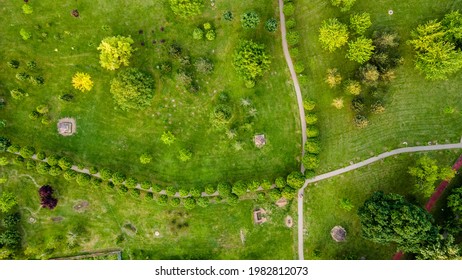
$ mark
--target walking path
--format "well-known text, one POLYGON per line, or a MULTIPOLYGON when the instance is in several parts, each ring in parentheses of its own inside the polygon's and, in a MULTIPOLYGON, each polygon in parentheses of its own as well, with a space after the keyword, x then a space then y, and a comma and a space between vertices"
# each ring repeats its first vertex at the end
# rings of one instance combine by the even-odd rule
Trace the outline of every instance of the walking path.
MULTIPOLYGON (((294 87, 297 99, 299 111, 301 128, 302 130, 302 157, 304 156, 305 150, 305 143, 307 138, 306 133, 305 110, 304 112, 303 101, 301 91, 296 72, 295 71, 293 63, 290 55, 286 38, 286 32, 285 17, 283 11, 284 4, 283 0, 279 0, 280 22, 282 42, 283 52, 290 72, 294 87)), ((301 172, 303 173, 305 170, 303 164, 301 166, 301 172)))
POLYGON ((429 151, 443 150, 454 149, 462 149, 462 141, 461 143, 451 144, 445 144, 425 146, 420 146, 401 148, 380 154, 376 156, 346 167, 342 168, 323 174, 314 177, 306 180, 302 188, 298 192, 298 245, 299 259, 302 260, 304 259, 303 245, 304 247, 303 240, 304 229, 303 222, 303 197, 304 191, 308 184, 320 181, 326 179, 351 171, 365 166, 383 159, 391 156, 400 154, 405 153, 409 153, 429 151))
MULTIPOLYGON (((447 187, 448 186, 450 181, 446 180, 443 180, 429 199, 425 206, 425 208, 429 213, 437 203, 444 191, 447 187)), ((461 155, 452 167, 453 170, 458 171, 462 166, 462 155, 461 155)), ((404 255, 404 253, 400 251, 395 254, 392 259, 395 260, 401 260, 404 255)))

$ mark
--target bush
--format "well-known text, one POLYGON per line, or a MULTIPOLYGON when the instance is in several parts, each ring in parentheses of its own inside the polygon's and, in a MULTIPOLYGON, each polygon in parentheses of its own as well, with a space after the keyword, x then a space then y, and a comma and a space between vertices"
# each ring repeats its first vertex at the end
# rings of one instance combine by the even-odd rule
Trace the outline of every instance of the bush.
POLYGON ((35 70, 37 67, 37 65, 35 61, 28 61, 26 64, 28 69, 31 70, 35 70))
POLYGON ((241 15, 241 24, 243 28, 250 29, 256 28, 260 21, 259 15, 254 11, 248 11, 241 15))
POLYGON ((25 146, 21 148, 19 152, 22 157, 27 158, 31 158, 35 153, 35 148, 31 146, 25 146))
POLYGON ((316 105, 316 103, 312 100, 306 100, 303 102, 303 106, 306 111, 310 111, 314 110, 314 109, 316 105))
POLYGON ((235 195, 241 196, 247 193, 247 188, 245 184, 241 181, 237 181, 237 183, 236 181, 232 187, 232 193, 237 194, 235 195))
POLYGON ((41 151, 40 151, 38 152, 37 152, 36 156, 38 160, 43 160, 47 157, 46 156, 45 152, 41 151))
POLYGON ((152 187, 152 191, 156 193, 160 193, 158 192, 162 191, 162 186, 161 186, 157 184, 153 184, 152 187))
POLYGON ((175 186, 168 186, 166 189, 166 193, 168 196, 172 196, 176 195, 177 189, 175 186))
POLYGON ((355 115, 354 122, 356 127, 360 128, 364 128, 368 126, 369 122, 366 116, 358 114, 359 115, 355 115))
POLYGON ((302 161, 303 164, 306 169, 308 169, 312 170, 318 168, 320 163, 319 157, 315 154, 306 153, 303 158, 302 161))
POLYGON ((48 163, 44 162, 38 162, 36 166, 36 170, 38 173, 43 175, 48 174, 48 173, 50 169, 50 165, 48 163))
POLYGON ((317 115, 313 113, 310 113, 305 115, 305 120, 307 125, 311 125, 317 123, 318 119, 317 115))
POLYGON ((32 34, 24 29, 25 28, 21 28, 20 30, 20 34, 23 40, 27 40, 31 38, 32 36, 32 34))
POLYGON ((289 46, 293 46, 297 44, 298 44, 300 37, 299 33, 296 31, 289 31, 286 37, 287 43, 289 46))
POLYGON ((111 178, 113 183, 116 185, 122 184, 125 181, 126 177, 125 175, 120 172, 117 171, 113 173, 111 178))
POLYGON ((89 184, 91 180, 91 176, 87 174, 83 173, 78 173, 76 177, 76 181, 79 185, 84 186, 88 185, 89 184))
POLYGON ((200 28, 195 28, 193 31, 193 39, 198 40, 199 40, 203 39, 204 35, 204 31, 200 28))
POLYGON ((7 151, 11 153, 17 153, 19 152, 21 148, 20 146, 16 144, 12 144, 12 145, 7 146, 7 151))
POLYGON ((61 174, 63 170, 58 166, 52 166, 49 171, 49 174, 53 176, 57 176, 61 174))
POLYGON ((280 189, 273 189, 268 192, 270 193, 268 193, 271 200, 276 201, 280 199, 282 195, 280 189))
POLYGON ((26 73, 24 72, 20 72, 15 75, 15 76, 17 80, 22 81, 27 81, 29 77, 30 76, 26 73))
POLYGON ((175 142, 176 138, 170 131, 166 131, 162 133, 161 140, 164 144, 169 145, 173 144, 175 142))
POLYGON ((36 109, 37 112, 42 115, 43 114, 45 114, 49 112, 49 107, 46 105, 42 105, 44 104, 37 106, 36 109))
POLYGON ((209 60, 205 58, 198 58, 195 62, 194 64, 196 71, 202 74, 209 74, 213 71, 214 67, 213 63, 209 60))
POLYGON ((19 61, 15 60, 11 60, 7 62, 8 67, 13 69, 17 69, 18 68, 20 64, 19 61))
POLYGON ((220 195, 224 197, 229 197, 232 193, 232 186, 228 183, 219 183, 217 187, 217 189, 220 195))
POLYGON ((254 82, 256 78, 263 75, 269 68, 271 62, 268 56, 265 51, 265 46, 261 44, 258 44, 250 40, 243 40, 239 45, 234 53, 233 58, 233 65, 236 70, 241 77, 246 81, 254 82))
POLYGON ((74 98, 75 97, 71 94, 62 94, 64 95, 60 95, 59 98, 61 100, 67 102, 71 102, 74 98))
POLYGON ((295 27, 296 26, 296 22, 294 18, 290 18, 286 20, 286 27, 287 29, 291 29, 295 27))
POLYGON ((307 128, 307 137, 310 138, 314 138, 318 136, 319 136, 319 132, 318 128, 314 126, 311 126, 307 128))
POLYGON ((199 197, 197 200, 197 205, 199 205, 199 206, 204 208, 209 206, 210 202, 210 199, 207 197, 199 197))
POLYGON ((302 187, 305 182, 305 177, 301 172, 297 171, 292 171, 287 177, 287 184, 291 187, 295 189, 298 189, 302 187))
POLYGON ((185 197, 189 195, 189 190, 185 188, 180 188, 179 191, 179 195, 183 197, 185 197))
POLYGON ((183 200, 183 205, 186 209, 190 210, 196 207, 196 200, 192 197, 188 197, 183 200))
POLYGON ((76 178, 76 177, 78 173, 76 171, 68 169, 64 172, 63 176, 66 180, 70 181, 76 178))
POLYGON ((196 186, 196 187, 191 188, 189 191, 191 195, 191 196, 196 197, 200 197, 202 194, 202 190, 201 188, 196 186))
POLYGON ((208 30, 205 36, 207 40, 211 41, 215 40, 216 36, 216 34, 214 30, 208 30))
POLYGON ((44 79, 43 77, 39 76, 35 77, 31 76, 30 75, 28 81, 34 85, 34 86, 43 85, 45 80, 44 79))
POLYGON ((100 63, 102 67, 108 70, 115 70, 119 68, 123 65, 125 66, 129 66, 129 60, 134 50, 131 45, 135 42, 129 37, 117 36, 103 38, 101 43, 97 49, 101 51, 100 56, 100 63))
POLYGON ((100 168, 99 174, 103 180, 107 180, 111 179, 112 175, 112 171, 110 169, 106 168, 102 168, 101 170, 100 168))
POLYGON ((13 99, 20 100, 23 98, 28 96, 28 93, 24 92, 24 90, 20 89, 14 89, 10 91, 10 93, 13 99))
POLYGON ((159 205, 163 206, 167 205, 168 201, 168 196, 166 195, 160 195, 157 200, 156 200, 159 205))
POLYGON ((187 149, 180 149, 179 153, 178 158, 180 161, 185 162, 190 160, 192 156, 192 152, 187 149))
POLYGON ((128 177, 126 180, 125 184, 128 188, 132 188, 136 187, 137 183, 137 180, 136 179, 132 177, 128 177))
POLYGON ((354 207, 354 206, 350 200, 346 198, 342 198, 340 201, 340 208, 347 211, 351 211, 354 207))
POLYGON ((23 4, 22 9, 24 14, 29 15, 27 14, 31 14, 33 13, 33 9, 30 5, 26 4, 23 4))
POLYGON ((265 23, 265 29, 269 32, 275 32, 277 30, 278 26, 278 22, 275 18, 272 18, 268 19, 265 23))
POLYGON ((152 156, 151 155, 147 153, 144 153, 140 156, 139 161, 140 159, 140 163, 145 164, 147 164, 151 162, 152 158, 152 156))
POLYGON ((232 12, 230 11, 225 11, 223 14, 223 18, 228 21, 232 21, 234 17, 233 16, 232 12))
POLYGON ((283 8, 283 12, 285 16, 292 16, 294 14, 295 8, 294 4, 291 2, 287 2, 289 3, 285 3, 283 8))
POLYGON ((90 174, 92 174, 93 175, 98 173, 98 169, 95 167, 93 166, 88 169, 90 174))
POLYGON ((169 202, 170 205, 174 207, 175 207, 179 206, 181 202, 180 198, 179 198, 173 197, 175 198, 171 198, 169 202))
POLYGON ((302 73, 305 69, 305 64, 304 66, 303 62, 299 61, 297 61, 294 66, 294 69, 297 74, 298 74, 302 73))
POLYGON ((202 12, 203 2, 205 1, 201 0, 169 0, 170 6, 174 14, 180 17, 185 18, 190 18, 199 14, 202 12))
POLYGON ((210 195, 214 194, 217 190, 215 186, 210 184, 208 184, 207 186, 206 184, 205 191, 208 195, 210 195))
POLYGON ((152 183, 149 181, 142 181, 140 185, 142 189, 147 190, 148 190, 152 187, 152 183))
POLYGON ((45 125, 49 125, 51 121, 51 118, 47 116, 42 116, 41 121, 41 123, 45 125))
POLYGON ((115 102, 119 108, 126 111, 132 109, 141 110, 139 109, 144 109, 150 105, 154 92, 154 81, 152 77, 139 71, 137 68, 128 68, 118 73, 117 77, 112 80, 110 91, 113 96, 115 102))
POLYGON ((58 165, 60 159, 61 158, 55 155, 51 155, 47 157, 47 161, 50 166, 53 166, 58 165))

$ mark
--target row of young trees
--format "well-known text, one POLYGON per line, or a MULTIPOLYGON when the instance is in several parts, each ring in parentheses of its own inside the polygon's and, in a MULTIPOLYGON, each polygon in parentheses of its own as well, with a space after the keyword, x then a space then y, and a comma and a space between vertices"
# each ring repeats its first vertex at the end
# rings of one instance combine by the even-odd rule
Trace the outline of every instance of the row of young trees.
MULTIPOLYGON (((68 181, 75 181, 82 186, 88 186, 99 187, 106 186, 111 188, 115 188, 121 193, 129 193, 138 197, 141 193, 140 189, 147 191, 144 197, 153 198, 155 193, 157 193, 157 202, 162 205, 167 200, 176 198, 177 193, 191 206, 193 201, 198 202, 198 205, 203 206, 208 205, 209 198, 203 198, 202 191, 209 195, 215 195, 218 191, 217 201, 224 201, 234 206, 239 201, 239 197, 245 195, 249 192, 254 192, 261 188, 266 191, 271 199, 276 200, 282 197, 292 199, 297 189, 303 185, 305 178, 300 172, 293 172, 287 176, 287 178, 280 177, 276 179, 276 185, 273 189, 273 184, 267 180, 244 182, 240 181, 233 184, 225 183, 220 183, 216 186, 212 185, 208 185, 204 187, 196 187, 189 189, 170 186, 164 189, 159 184, 153 184, 149 181, 138 182, 138 180, 132 177, 128 177, 123 173, 105 168, 88 168, 88 171, 91 175, 78 171, 72 169, 73 164, 71 160, 65 157, 60 157, 53 155, 47 155, 43 152, 37 152, 35 148, 28 146, 21 147, 15 144, 11 144, 9 140, 4 137, 0 137, 0 153, 6 151, 14 154, 19 153, 14 159, 12 163, 24 165, 27 169, 34 169, 40 174, 48 174, 54 176, 62 175, 68 181), (138 184, 141 189, 137 188, 138 184), (35 155, 35 159, 31 158, 35 155)), ((5 157, 0 157, 0 164, 5 165, 9 164, 9 160, 5 157)), ((83 170, 85 166, 78 166, 79 169, 83 170)), ((48 202, 50 201, 49 196, 45 196, 48 202)), ((48 207, 51 209, 55 207, 48 207)))

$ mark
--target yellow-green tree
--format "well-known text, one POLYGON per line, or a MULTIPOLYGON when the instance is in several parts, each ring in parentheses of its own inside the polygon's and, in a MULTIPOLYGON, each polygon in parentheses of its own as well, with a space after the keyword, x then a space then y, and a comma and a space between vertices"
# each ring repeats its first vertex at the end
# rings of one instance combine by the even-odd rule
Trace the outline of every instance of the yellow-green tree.
POLYGON ((346 25, 340 22, 335 18, 330 18, 332 19, 325 20, 322 24, 321 28, 319 30, 319 39, 321 43, 322 47, 330 52, 332 52, 346 44, 348 40, 349 36, 348 29, 346 25))
POLYGON ((91 77, 89 74, 80 72, 78 72, 73 76, 72 81, 72 83, 74 88, 83 92, 92 90, 93 85, 93 80, 92 82, 91 77))
POLYGON ((124 37, 119 35, 119 36, 108 37, 104 38, 97 49, 101 51, 100 56, 100 63, 102 67, 108 70, 115 70, 119 68, 123 65, 125 66, 129 66, 129 60, 134 50, 132 46, 134 42, 130 37, 124 37))

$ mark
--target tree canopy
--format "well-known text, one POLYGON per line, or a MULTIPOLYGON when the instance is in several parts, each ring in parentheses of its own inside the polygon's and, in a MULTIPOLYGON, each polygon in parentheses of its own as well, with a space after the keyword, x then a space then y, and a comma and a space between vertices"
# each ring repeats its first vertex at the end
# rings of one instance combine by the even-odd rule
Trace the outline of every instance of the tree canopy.
POLYGON ((338 7, 339 7, 342 12, 346 12, 349 11, 354 4, 356 0, 331 0, 332 5, 338 7))
POLYGON ((350 27, 355 33, 359 34, 363 34, 372 24, 370 17, 370 15, 371 14, 363 12, 365 13, 356 14, 352 14, 350 17, 350 27))
POLYGON ((413 48, 415 52, 415 67, 424 74, 427 79, 432 80, 443 80, 447 79, 449 75, 454 73, 462 68, 462 54, 460 50, 461 40, 462 36, 460 32, 462 29, 462 18, 458 11, 446 15, 442 22, 436 20, 432 20, 424 24, 417 26, 417 28, 411 32, 411 38, 408 42, 413 48))
POLYGON ((351 60, 362 64, 369 60, 372 56, 375 48, 372 43, 372 39, 367 38, 363 37, 360 37, 353 41, 348 44, 349 48, 346 57, 351 60))
POLYGON ((170 6, 174 14, 183 18, 188 18, 192 17, 201 13, 203 8, 204 2, 203 0, 169 0, 170 6))
POLYGON ((10 211, 17 203, 17 202, 16 198, 14 194, 9 192, 2 192, 2 194, 0 196, 0 212, 6 213, 10 211))
POLYGON ((255 82, 256 77, 262 76, 264 72, 268 70, 271 62, 269 56, 265 53, 265 45, 256 43, 251 40, 244 40, 240 42, 240 43, 234 53, 233 60, 233 65, 236 70, 241 77, 246 81, 250 81, 255 82))
POLYGON ((348 29, 346 25, 340 22, 336 18, 333 18, 323 21, 321 28, 319 30, 319 39, 321 43, 322 47, 330 52, 332 52, 346 44, 348 40, 349 36, 348 29))
POLYGON ((242 14, 241 19, 241 24, 243 28, 250 29, 256 28, 257 26, 260 22, 260 18, 258 14, 254 11, 249 11, 242 14))
POLYGON ((432 224, 433 220, 431 215, 423 209, 406 201, 403 197, 397 194, 385 194, 382 192, 376 192, 370 198, 365 201, 364 205, 359 208, 358 213, 362 228, 362 234, 364 238, 381 244, 396 243, 400 249, 406 252, 416 252, 422 245, 435 240, 438 235, 438 229, 432 224))
POLYGON ((154 82, 151 76, 141 72, 135 68, 129 68, 118 73, 117 77, 112 80, 110 90, 116 103, 121 110, 138 109, 142 109, 150 105, 154 92, 154 82))
POLYGON ((134 50, 131 45, 135 42, 129 37, 117 36, 104 38, 97 49, 101 51, 100 56, 100 63, 102 67, 108 70, 115 70, 119 68, 123 65, 125 66, 129 66, 129 60, 134 50))

